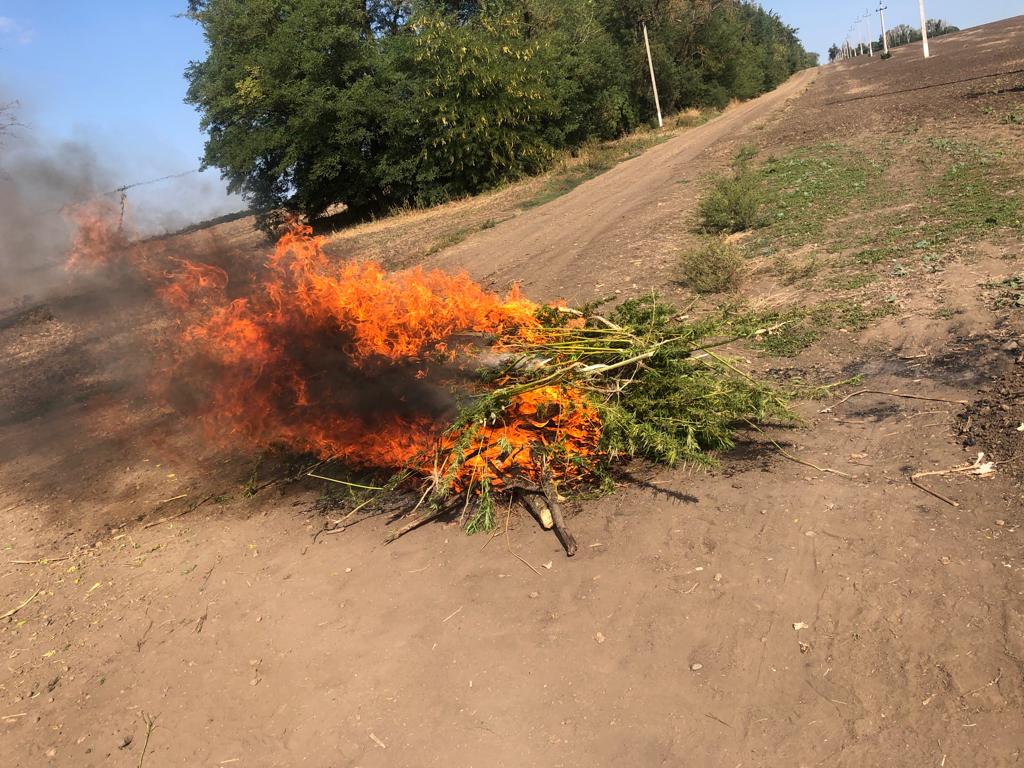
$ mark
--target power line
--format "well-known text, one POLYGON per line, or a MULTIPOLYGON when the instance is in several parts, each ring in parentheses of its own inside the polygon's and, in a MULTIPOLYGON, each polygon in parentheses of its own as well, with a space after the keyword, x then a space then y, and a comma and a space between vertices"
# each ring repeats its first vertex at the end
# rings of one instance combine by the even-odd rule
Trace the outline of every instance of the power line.
POLYGON ((123 192, 137 187, 144 186, 169 180, 180 178, 201 172, 202 168, 196 168, 196 169, 168 175, 159 178, 128 184, 98 195, 96 197, 104 196, 123 192))
MULTIPOLYGON (((108 191, 97 193, 81 200, 67 202, 57 208, 37 212, 28 215, 35 217, 41 217, 59 213, 70 205, 76 205, 109 196, 120 195, 125 198, 127 190, 188 176, 201 172, 203 168, 197 168, 191 170, 167 175, 157 178, 126 184, 108 191)), ((122 199, 122 216, 124 205, 124 199, 122 199)))

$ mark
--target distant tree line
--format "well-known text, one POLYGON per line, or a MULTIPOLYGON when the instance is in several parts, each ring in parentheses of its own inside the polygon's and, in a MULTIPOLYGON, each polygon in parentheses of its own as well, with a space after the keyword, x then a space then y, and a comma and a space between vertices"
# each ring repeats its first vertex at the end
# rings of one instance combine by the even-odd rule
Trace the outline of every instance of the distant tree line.
MULTIPOLYGON (((920 42, 922 38, 921 30, 906 24, 900 24, 888 30, 888 45, 892 48, 916 42, 920 42)), ((952 25, 941 19, 930 19, 926 22, 929 39, 960 31, 959 27, 952 25)), ((829 49, 829 62, 835 61, 839 56, 842 50, 839 45, 833 44, 829 49)), ((881 35, 871 43, 873 51, 883 51, 884 47, 881 35)))
POLYGON ((231 187, 259 209, 287 204, 314 217, 338 202, 358 211, 380 211, 403 204, 428 204, 471 193, 544 169, 557 153, 592 140, 614 138, 652 119, 654 109, 640 22, 648 24, 663 109, 668 113, 690 107, 724 107, 732 98, 748 99, 777 86, 796 71, 818 63, 779 16, 745 0, 190 0, 189 15, 202 26, 209 48, 207 58, 189 65, 187 101, 198 109, 207 139, 203 164, 220 169, 231 187))

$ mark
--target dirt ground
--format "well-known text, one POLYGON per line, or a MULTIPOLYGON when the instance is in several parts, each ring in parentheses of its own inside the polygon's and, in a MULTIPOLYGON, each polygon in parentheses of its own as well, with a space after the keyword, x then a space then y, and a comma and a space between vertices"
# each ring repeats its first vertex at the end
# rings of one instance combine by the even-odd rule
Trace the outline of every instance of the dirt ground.
MULTIPOLYGON (((521 519, 493 541, 434 524, 385 547, 380 517, 314 540, 325 519, 313 509, 322 489, 312 482, 253 490, 280 469, 212 449, 171 410, 151 404, 129 373, 143 366, 159 322, 141 297, 113 296, 100 285, 74 286, 0 313, 0 653, 0 764, 7 766, 139 766, 197 766, 417 767, 768 766, 1013 766, 1024 751, 1024 431, 1024 310, 996 302, 983 286, 1024 271, 1022 238, 1004 233, 916 282, 894 313, 861 332, 835 331, 796 358, 751 357, 751 365, 779 376, 826 382, 861 374, 864 395, 798 404, 803 424, 769 431, 800 463, 787 459, 762 435, 752 434, 712 472, 630 467, 613 495, 576 505, 571 522, 582 552, 567 560, 554 537, 521 519), (969 464, 981 450, 997 463, 994 476, 934 475, 911 484, 908 475, 969 464)), ((933 59, 921 61, 919 45, 899 48, 891 62, 862 59, 801 74, 777 91, 675 137, 546 205, 525 211, 430 257, 430 264, 463 269, 498 290, 518 279, 533 298, 591 299, 613 290, 677 292, 673 263, 702 185, 746 142, 771 150, 853 133, 900 135, 930 127, 976 135, 979 110, 1010 111, 1024 106, 1024 16, 932 41, 933 59)), ((251 259, 260 242, 236 221, 218 234, 251 259)), ((358 253, 362 228, 331 238, 338 254, 358 253)), ((985 130, 1023 139, 1020 126, 993 123, 985 130)))

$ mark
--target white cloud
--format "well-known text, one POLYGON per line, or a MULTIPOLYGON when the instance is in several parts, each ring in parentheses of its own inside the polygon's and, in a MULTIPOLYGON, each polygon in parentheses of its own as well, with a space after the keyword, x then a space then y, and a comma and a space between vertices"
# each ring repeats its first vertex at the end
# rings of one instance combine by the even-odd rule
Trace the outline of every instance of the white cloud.
POLYGON ((20 45, 27 45, 32 42, 33 36, 32 30, 24 27, 10 17, 0 16, 0 36, 12 38, 20 45))

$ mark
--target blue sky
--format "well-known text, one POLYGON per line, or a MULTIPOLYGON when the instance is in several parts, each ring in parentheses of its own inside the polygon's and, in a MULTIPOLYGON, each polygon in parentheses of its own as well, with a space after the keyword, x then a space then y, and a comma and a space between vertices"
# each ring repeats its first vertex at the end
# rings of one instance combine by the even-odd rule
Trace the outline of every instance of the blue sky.
MULTIPOLYGON (((204 56, 204 41, 196 24, 175 16, 184 9, 185 0, 107 0, 99 3, 80 0, 0 0, 0 100, 18 99, 21 104, 22 132, 43 145, 72 140, 91 147, 102 167, 109 168, 115 186, 197 168, 203 141, 195 111, 182 102, 185 89, 183 71, 189 60, 204 56)), ((769 0, 761 4, 775 9, 787 23, 799 28, 806 47, 822 53, 844 35, 851 22, 871 4, 866 0, 769 0)), ((215 170, 175 185, 155 185, 135 194, 148 205, 172 207, 190 217, 213 215, 240 207, 238 200, 228 200, 215 170)), ((928 16, 966 27, 1024 12, 1022 0, 927 0, 928 16)), ((888 0, 887 22, 917 24, 917 0, 888 0)), ((877 35, 876 17, 871 30, 877 35)))

